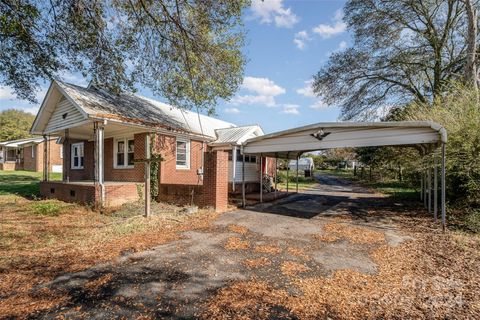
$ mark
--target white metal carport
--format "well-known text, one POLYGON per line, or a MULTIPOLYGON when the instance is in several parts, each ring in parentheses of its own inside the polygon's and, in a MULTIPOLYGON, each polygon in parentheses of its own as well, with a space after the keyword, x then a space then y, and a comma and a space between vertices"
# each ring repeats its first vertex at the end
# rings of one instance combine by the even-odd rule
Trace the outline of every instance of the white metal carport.
MULTIPOLYGON (((423 158, 441 148, 441 211, 443 229, 446 225, 445 188, 445 167, 447 134, 445 129, 439 124, 429 121, 404 121, 402 122, 347 122, 319 123, 277 132, 250 139, 244 142, 241 149, 242 154, 276 158, 296 159, 305 152, 335 148, 382 146, 418 146, 423 158)), ((431 178, 431 168, 427 168, 422 176, 421 196, 426 205, 428 193, 428 208, 431 209, 431 179, 424 183, 425 177, 431 178)), ((436 220, 438 199, 437 182, 437 163, 434 156, 433 166, 434 176, 434 188, 433 192, 434 198, 434 216, 436 220)), ((245 183, 243 183, 243 203, 245 206, 245 183)), ((259 182, 262 183, 262 176, 259 182)), ((260 190, 262 194, 262 185, 260 190)))

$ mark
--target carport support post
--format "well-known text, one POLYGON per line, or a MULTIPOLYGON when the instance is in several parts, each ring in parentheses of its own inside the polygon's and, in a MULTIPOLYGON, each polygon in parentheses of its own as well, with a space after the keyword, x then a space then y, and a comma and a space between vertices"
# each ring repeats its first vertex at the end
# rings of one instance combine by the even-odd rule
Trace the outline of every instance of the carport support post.
POLYGON ((274 193, 275 200, 277 197, 277 179, 278 163, 278 155, 276 155, 275 160, 275 165, 274 184, 275 188, 274 193))
POLYGON ((264 202, 263 201, 263 157, 261 153, 260 155, 260 203, 264 202))
POLYGON ((420 200, 423 201, 423 193, 424 185, 423 187, 424 183, 423 174, 423 169, 421 169, 420 172, 420 178, 421 182, 420 180, 421 185, 420 190, 420 200))
POLYGON ((428 211, 429 213, 433 212, 431 210, 432 191, 432 185, 431 178, 432 180, 431 173, 432 170, 429 165, 427 169, 428 170, 427 174, 428 184, 428 211))
POLYGON ((298 193, 298 183, 299 167, 299 158, 297 155, 296 162, 296 193, 298 193))
POLYGON ((287 168, 286 178, 287 182, 286 183, 286 191, 288 194, 289 190, 289 154, 287 151, 287 157, 286 164, 287 162, 286 170, 287 168))
POLYGON ((442 220, 442 227, 445 232, 446 226, 446 144, 442 142, 442 157, 441 180, 442 178, 441 187, 441 200, 442 220))
POLYGON ((433 156, 433 160, 434 180, 433 195, 434 207, 434 220, 437 221, 438 211, 438 179, 437 156, 436 152, 434 152, 433 156))

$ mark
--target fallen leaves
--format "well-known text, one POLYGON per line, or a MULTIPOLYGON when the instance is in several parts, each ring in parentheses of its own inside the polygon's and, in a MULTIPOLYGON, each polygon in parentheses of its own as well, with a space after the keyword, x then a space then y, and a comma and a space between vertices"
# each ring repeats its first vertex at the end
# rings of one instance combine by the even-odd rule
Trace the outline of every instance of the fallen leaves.
POLYGON ((280 247, 273 245, 259 245, 255 247, 254 251, 258 253, 277 254, 283 251, 282 250, 280 247))
POLYGON ((294 276, 298 274, 299 273, 305 272, 310 270, 310 268, 303 264, 298 263, 293 261, 283 261, 281 267, 281 271, 283 275, 288 276, 294 276))
POLYGON ((230 231, 244 235, 248 233, 248 229, 245 227, 233 224, 228 226, 228 230, 230 230, 230 231))
POLYGON ((375 231, 368 228, 355 226, 351 226, 339 223, 329 223, 325 224, 323 228, 324 234, 314 234, 314 239, 325 242, 334 242, 342 239, 346 239, 350 242, 356 244, 374 244, 381 243, 385 242, 385 236, 383 232, 375 231))
POLYGON ((243 263, 247 268, 252 269, 261 267, 271 265, 271 261, 268 258, 264 257, 259 257, 261 258, 248 259, 244 260, 243 263))
POLYGON ((243 240, 238 237, 231 237, 227 239, 227 243, 224 245, 225 249, 230 250, 244 250, 249 248, 250 246, 249 242, 245 240, 243 240))

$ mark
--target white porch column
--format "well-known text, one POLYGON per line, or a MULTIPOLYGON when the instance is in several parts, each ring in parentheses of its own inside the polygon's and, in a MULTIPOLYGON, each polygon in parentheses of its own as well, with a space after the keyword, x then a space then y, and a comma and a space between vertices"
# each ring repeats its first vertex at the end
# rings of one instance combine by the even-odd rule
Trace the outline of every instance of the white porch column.
POLYGON ((103 207, 105 203, 105 195, 104 172, 104 124, 99 122, 98 121, 95 125, 95 180, 98 184, 100 188, 100 205, 103 207))
POLYGON ((236 170, 237 152, 237 147, 235 146, 232 151, 232 188, 233 192, 235 191, 236 177, 236 170))
POLYGON ((261 153, 260 158, 260 203, 264 202, 263 201, 263 157, 261 153))
POLYGON ((44 141, 44 147, 43 154, 44 152, 43 159, 43 181, 48 181, 49 179, 49 161, 48 146, 49 140, 47 135, 43 135, 44 141))

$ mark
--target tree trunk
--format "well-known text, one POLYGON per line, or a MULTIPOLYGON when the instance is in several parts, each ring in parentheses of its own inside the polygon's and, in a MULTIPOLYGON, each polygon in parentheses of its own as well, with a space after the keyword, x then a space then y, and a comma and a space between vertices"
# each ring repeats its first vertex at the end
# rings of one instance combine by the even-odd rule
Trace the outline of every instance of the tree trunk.
POLYGON ((468 22, 467 45, 467 55, 465 71, 465 79, 466 83, 472 86, 478 92, 478 80, 477 76, 476 55, 476 49, 477 27, 477 13, 471 0, 463 0, 466 10, 468 22))

